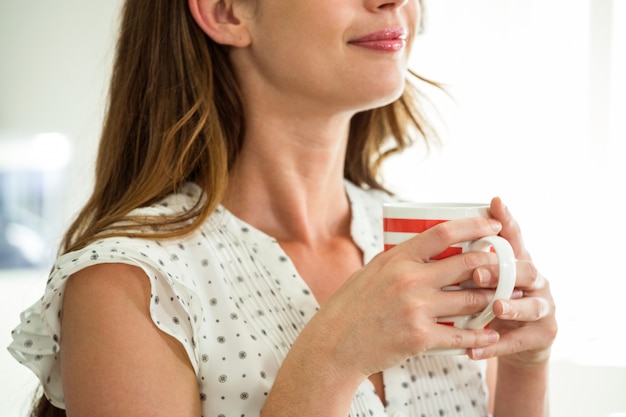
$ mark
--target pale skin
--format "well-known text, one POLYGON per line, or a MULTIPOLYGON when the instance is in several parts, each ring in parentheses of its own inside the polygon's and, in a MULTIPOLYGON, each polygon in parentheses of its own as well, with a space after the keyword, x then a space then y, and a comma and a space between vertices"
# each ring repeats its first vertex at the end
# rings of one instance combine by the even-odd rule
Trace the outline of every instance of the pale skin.
MULTIPOLYGON (((388 102, 401 92, 408 51, 384 57, 345 46, 349 38, 392 24, 410 28, 415 24, 415 1, 335 0, 260 0, 263 20, 243 1, 189 0, 191 11, 201 28, 216 41, 230 46, 234 69, 247 75, 240 77, 246 105, 247 136, 240 156, 232 171, 229 190, 236 190, 237 199, 227 193, 223 204, 240 218, 278 239, 322 307, 301 333, 283 363, 263 411, 263 417, 295 416, 346 416, 357 387, 368 377, 384 402, 381 371, 430 348, 466 348, 471 359, 490 359, 491 410, 495 417, 547 417, 547 371, 550 348, 556 334, 555 309, 547 281, 538 273, 524 247, 519 226, 498 197, 491 202, 491 219, 469 219, 444 223, 363 265, 362 254, 350 237, 350 209, 343 185, 343 165, 349 120, 355 112, 388 102), (474 313, 485 307, 498 278, 491 253, 469 253, 434 262, 427 261, 453 243, 498 234, 510 241, 519 262, 516 296, 511 300, 494 304, 497 318, 489 330, 460 330, 436 324, 436 317, 474 313), (308 74, 288 73, 281 53, 298 50, 297 36, 272 38, 264 29, 283 14, 288 5, 295 27, 311 19, 312 12, 325 12, 324 2, 334 10, 328 38, 312 43, 310 56, 303 52, 298 61, 319 60, 321 50, 330 56, 334 66, 328 72, 320 67, 308 74), (471 278, 487 290, 457 293, 441 292, 441 286, 471 278), (353 74, 333 84, 333 75, 365 67, 373 70, 353 74), (257 52, 278 42, 286 43, 267 59, 257 52), (341 36, 331 37, 335 28, 341 36), (326 335, 321 345, 318 334, 326 335)), ((79 271, 68 281, 63 308, 61 352, 62 373, 68 416, 164 415, 200 416, 200 404, 195 373, 181 344, 156 329, 149 315, 149 281, 143 271, 131 265, 105 264, 79 271)))

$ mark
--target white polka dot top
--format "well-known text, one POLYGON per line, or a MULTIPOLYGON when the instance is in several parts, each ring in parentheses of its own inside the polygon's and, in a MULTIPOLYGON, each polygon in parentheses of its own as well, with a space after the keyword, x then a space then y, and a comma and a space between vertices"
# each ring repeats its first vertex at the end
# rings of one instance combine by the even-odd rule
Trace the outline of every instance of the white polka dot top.
MULTIPOLYGON (((251 226, 220 206, 196 232, 183 238, 157 242, 135 238, 107 238, 93 243, 81 250, 63 255, 57 260, 42 299, 21 314, 21 322, 13 332, 9 351, 21 363, 33 370, 40 380, 48 397, 56 407, 65 408, 59 360, 60 320, 63 292, 68 277, 79 270, 98 263, 115 262, 139 265, 151 281, 151 317, 158 328, 175 338, 184 346, 196 373, 204 417, 250 417, 259 415, 280 366, 298 334, 319 308, 314 296, 276 240, 251 226)), ((482 365, 463 356, 420 356, 411 358, 383 372, 387 404, 382 404, 369 380, 364 381, 355 394, 349 417, 395 417, 488 416, 482 365)), ((352 205, 352 233, 354 241, 361 248, 366 263, 382 249, 382 202, 389 197, 380 192, 366 191, 346 181, 346 189, 352 205)), ((196 185, 188 184, 182 192, 170 196, 160 204, 139 210, 143 214, 167 214, 189 208, 202 193, 196 185)))

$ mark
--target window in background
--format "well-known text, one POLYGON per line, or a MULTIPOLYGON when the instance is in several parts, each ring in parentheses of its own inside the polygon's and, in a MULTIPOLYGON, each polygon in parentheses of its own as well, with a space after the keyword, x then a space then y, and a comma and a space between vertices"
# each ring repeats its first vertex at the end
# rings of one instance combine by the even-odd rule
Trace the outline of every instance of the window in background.
POLYGON ((0 139, 0 269, 42 268, 50 265, 55 252, 56 243, 60 235, 59 222, 61 211, 64 172, 70 156, 70 145, 68 139, 59 134, 42 134, 30 139, 0 139))

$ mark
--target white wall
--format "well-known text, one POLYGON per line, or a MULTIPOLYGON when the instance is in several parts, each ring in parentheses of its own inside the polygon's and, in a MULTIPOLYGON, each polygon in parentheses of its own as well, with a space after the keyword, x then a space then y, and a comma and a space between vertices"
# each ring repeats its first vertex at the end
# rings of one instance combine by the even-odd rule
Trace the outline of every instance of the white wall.
POLYGON ((475 200, 501 195, 519 219, 536 262, 552 282, 559 306, 562 331, 556 356, 599 364, 626 365, 624 331, 616 331, 614 322, 607 320, 612 311, 615 315, 626 285, 626 274, 620 264, 617 241, 626 230, 620 203, 625 195, 623 181, 626 176, 625 80, 626 38, 623 26, 611 23, 626 18, 625 2, 597 0, 477 1, 427 2, 427 31, 414 56, 415 68, 449 84, 458 104, 446 104, 445 116, 449 124, 444 147, 417 165, 418 151, 388 167, 388 174, 401 190, 416 199, 475 200))
MULTIPOLYGON (((540 268, 550 278, 559 307, 560 335, 554 349, 552 406, 554 417, 608 417, 611 413, 626 412, 626 367, 624 325, 615 322, 626 286, 617 243, 626 231, 620 203, 624 196, 626 129, 626 30, 620 22, 626 21, 626 2, 619 0, 427 0, 427 27, 414 52, 413 67, 424 75, 447 84, 456 102, 436 96, 446 123, 443 133, 444 145, 425 159, 420 146, 388 164, 385 173, 390 183, 405 196, 421 200, 485 200, 500 194, 523 225, 527 242, 540 268)), ((69 137, 75 145, 65 210, 58 222, 65 223, 83 200, 88 189, 111 56, 115 16, 121 0, 97 2, 60 0, 28 2, 2 1, 0 11, 0 152, 41 132, 58 131, 69 137)), ((10 328, 16 323, 18 311, 37 298, 45 280, 43 272, 28 276, 11 274, 10 278, 0 276, 0 344, 7 345, 10 328)), ((0 349, 0 415, 15 415, 33 378, 0 349)))
MULTIPOLYGON (((43 1, 39 0, 29 2, 0 0, 0 160, 13 165, 28 164, 19 154, 40 133, 59 132, 71 139, 73 146, 73 158, 67 169, 67 186, 61 189, 63 205, 58 217, 56 230, 62 230, 85 198, 91 184, 93 156, 96 148, 113 48, 114 31, 120 0, 89 2, 74 0, 43 1)), ((28 306, 40 296, 46 280, 45 271, 0 271, 0 417, 24 416, 37 383, 29 370, 16 363, 4 348, 10 343, 10 331, 17 323, 20 311, 28 306)))

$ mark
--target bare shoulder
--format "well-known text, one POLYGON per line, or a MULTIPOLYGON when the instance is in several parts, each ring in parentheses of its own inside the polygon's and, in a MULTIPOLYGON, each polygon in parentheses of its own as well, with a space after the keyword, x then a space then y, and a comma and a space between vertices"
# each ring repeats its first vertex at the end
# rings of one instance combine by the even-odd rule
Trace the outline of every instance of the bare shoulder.
POLYGON ((85 268, 79 271, 72 276, 67 285, 64 298, 64 310, 69 307, 73 307, 75 303, 84 303, 88 305, 101 299, 105 299, 116 302, 126 298, 138 301, 148 301, 150 294, 150 285, 146 275, 142 269, 136 266, 119 263, 104 263, 85 268), (88 304, 85 297, 91 298, 88 304))
POLYGON ((61 348, 61 370, 67 410, 77 415, 176 415, 187 416, 200 415, 199 396, 195 374, 183 346, 177 341, 157 328, 150 317, 150 280, 141 268, 127 264, 111 263, 92 266, 78 272, 70 278, 65 290, 62 313, 61 348))

